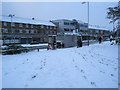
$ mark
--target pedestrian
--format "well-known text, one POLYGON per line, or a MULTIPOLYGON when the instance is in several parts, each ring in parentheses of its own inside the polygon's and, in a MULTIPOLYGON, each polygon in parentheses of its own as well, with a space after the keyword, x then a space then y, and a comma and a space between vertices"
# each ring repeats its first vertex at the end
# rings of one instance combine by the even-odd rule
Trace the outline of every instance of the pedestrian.
POLYGON ((99 39, 99 45, 102 41, 102 37, 99 37, 98 41, 99 39))
POLYGON ((82 40, 80 38, 77 42, 77 48, 80 47, 82 47, 82 40))
POLYGON ((39 53, 39 48, 37 50, 39 53))
POLYGON ((115 41, 117 45, 118 43, 118 39, 116 37, 115 41))
POLYGON ((112 38, 110 38, 110 42, 112 42, 112 38))
POLYGON ((80 47, 80 43, 78 39, 77 44, 77 48, 80 47))
POLYGON ((47 49, 48 50, 53 49, 52 45, 49 43, 47 49))
POLYGON ((113 38, 114 37, 110 36, 110 42, 112 42, 113 38))
POLYGON ((80 39, 80 47, 82 47, 82 41, 80 39))

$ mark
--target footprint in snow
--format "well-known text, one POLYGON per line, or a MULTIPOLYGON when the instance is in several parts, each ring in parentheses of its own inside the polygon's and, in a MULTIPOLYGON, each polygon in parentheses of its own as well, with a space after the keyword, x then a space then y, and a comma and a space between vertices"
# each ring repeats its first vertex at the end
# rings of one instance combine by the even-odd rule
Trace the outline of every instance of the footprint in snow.
POLYGON ((8 75, 7 71, 4 75, 6 75, 4 76, 8 75))
POLYGON ((90 56, 93 57, 93 55, 90 56))
POLYGON ((42 67, 40 67, 40 70, 44 68, 42 67))
POLYGON ((79 69, 77 65, 76 64, 75 67, 78 71, 79 69))
POLYGON ((88 52, 91 53, 91 51, 88 52))
POLYGON ((94 85, 96 88, 96 83, 95 82, 91 82, 91 85, 94 85))
POLYGON ((28 84, 26 84, 23 86, 27 88, 28 86, 28 84))
POLYGON ((100 62, 98 63, 102 64, 104 63, 100 62))
POLYGON ((46 65, 45 61, 44 63, 44 67, 46 65))
POLYGON ((35 77, 39 74, 36 74, 32 76, 32 79, 37 78, 35 77))
POLYGON ((86 59, 84 58, 86 57, 82 56, 83 59, 86 59))
POLYGON ((118 68, 114 68, 115 72, 117 69, 118 68))
POLYGON ((106 72, 103 71, 99 71, 104 74, 106 72))
POLYGON ((40 63, 44 62, 42 61, 41 59, 40 63))
POLYGON ((87 61, 85 57, 83 55, 82 58, 86 61, 87 61))
POLYGON ((74 59, 71 60, 74 62, 74 59))
POLYGON ((114 74, 111 74, 111 76, 114 76, 114 74))
POLYGON ((85 73, 84 70, 80 69, 82 70, 79 72, 85 73))
POLYGON ((85 79, 87 79, 87 77, 85 76, 82 77, 85 79))

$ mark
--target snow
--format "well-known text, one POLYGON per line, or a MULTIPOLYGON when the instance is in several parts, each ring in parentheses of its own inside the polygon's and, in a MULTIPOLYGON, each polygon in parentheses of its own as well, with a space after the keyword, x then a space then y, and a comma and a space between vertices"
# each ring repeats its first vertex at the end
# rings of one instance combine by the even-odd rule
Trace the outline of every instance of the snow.
POLYGON ((0 47, 1 48, 3 49, 9 47, 5 45, 0 47))
POLYGON ((100 30, 105 30, 109 31, 109 29, 101 27, 89 26, 89 29, 93 29, 100 30))
POLYGON ((80 20, 78 20, 76 21, 80 24, 86 25, 88 24, 80 20))
MULTIPOLYGON (((13 17, 12 20, 12 22, 19 23, 25 23, 29 24, 42 25, 55 26, 52 22, 45 21, 39 20, 35 20, 22 18, 13 17)), ((11 22, 11 17, 3 16, 2 17, 1 21, 4 21, 11 22)))
POLYGON ((72 32, 66 32, 63 34, 68 35, 76 35, 81 36, 81 34, 72 32))
POLYGON ((29 44, 21 44, 22 47, 30 47, 43 46, 47 46, 48 44, 49 43, 44 43, 42 44, 31 44, 33 45, 29 44))
MULTIPOLYGON (((98 40, 96 40, 89 40, 89 42, 94 42, 98 40)), ((88 40, 84 40, 81 42, 85 43, 83 42, 88 42, 88 40)))
POLYGON ((3 63, 2 72, 2 82, 3 88, 117 88, 118 86, 118 46, 116 45, 110 45, 110 42, 106 41, 108 42, 104 42, 101 44, 93 44, 89 46, 84 46, 81 48, 77 48, 75 47, 62 49, 52 50, 41 49, 39 52, 37 50, 32 52, 19 54, 15 55, 3 55, 2 58, 2 65, 3 63))

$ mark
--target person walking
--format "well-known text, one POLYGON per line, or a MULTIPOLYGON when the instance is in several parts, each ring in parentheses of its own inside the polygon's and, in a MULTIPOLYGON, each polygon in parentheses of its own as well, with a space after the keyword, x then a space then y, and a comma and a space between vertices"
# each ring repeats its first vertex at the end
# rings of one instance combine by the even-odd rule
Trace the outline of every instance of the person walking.
POLYGON ((80 47, 80 43, 78 39, 77 44, 77 48, 80 47))
POLYGON ((39 48, 37 50, 39 53, 39 48))
POLYGON ((99 40, 99 45, 102 41, 102 37, 99 37, 98 42, 99 40))
POLYGON ((80 40, 80 47, 82 47, 82 40, 80 40))

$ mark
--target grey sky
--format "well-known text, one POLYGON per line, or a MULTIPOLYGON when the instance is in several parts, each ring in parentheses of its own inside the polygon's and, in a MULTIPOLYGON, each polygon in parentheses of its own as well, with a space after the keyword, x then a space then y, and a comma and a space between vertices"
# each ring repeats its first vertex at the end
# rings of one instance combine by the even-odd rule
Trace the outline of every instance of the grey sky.
MULTIPOLYGON (((81 4, 81 2, 3 2, 2 5, 2 14, 5 15, 11 14, 15 14, 15 16, 19 17, 30 18, 34 17, 36 19, 50 21, 48 20, 63 19, 77 19, 81 20, 85 22, 87 22, 87 3, 85 4, 81 4)), ((117 2, 90 2, 90 17, 89 15, 90 20, 89 20, 91 25, 97 25, 108 28, 108 29, 112 29, 112 24, 109 24, 109 21, 111 20, 106 19, 107 13, 107 9, 108 7, 112 7, 117 5, 117 2)))

